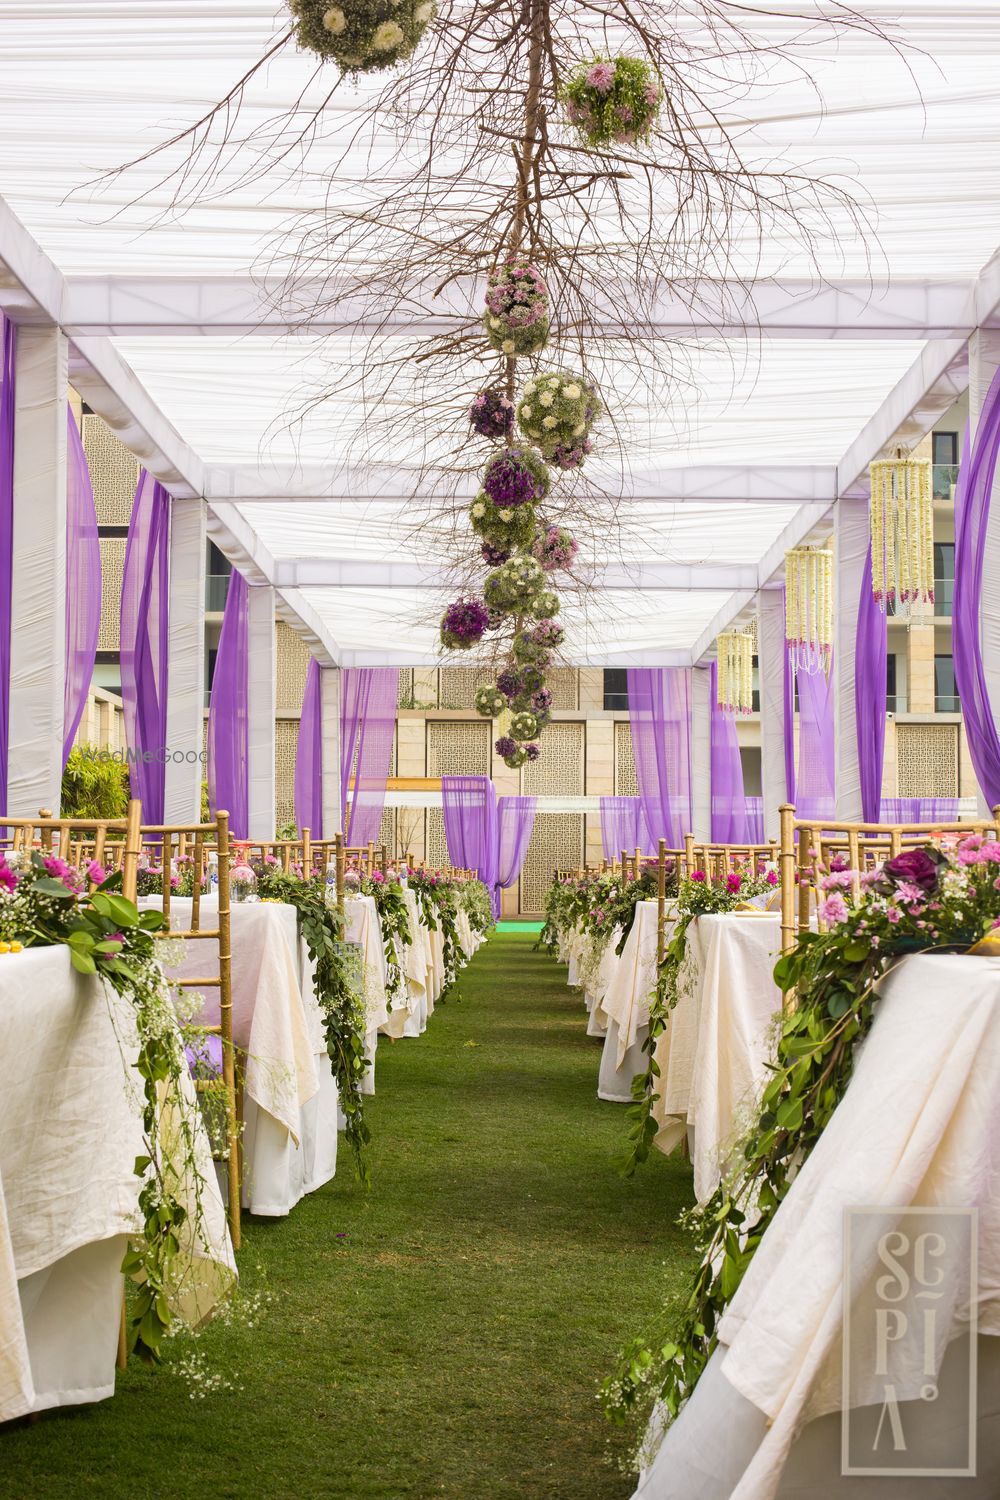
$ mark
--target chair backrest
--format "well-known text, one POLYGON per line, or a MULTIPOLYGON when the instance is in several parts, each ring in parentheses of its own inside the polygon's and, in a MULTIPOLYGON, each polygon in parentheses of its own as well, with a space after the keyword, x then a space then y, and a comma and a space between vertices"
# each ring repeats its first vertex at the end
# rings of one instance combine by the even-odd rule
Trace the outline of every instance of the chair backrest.
MULTIPOLYGON (((125 819, 78 818, 55 818, 50 811, 41 810, 35 819, 0 817, 0 848, 6 853, 26 857, 32 852, 57 856, 87 876, 88 866, 96 862, 107 874, 123 870, 123 894, 134 901, 136 889, 135 880, 140 844, 139 826, 141 813, 140 802, 130 801, 125 819)), ((87 877, 87 888, 92 891, 99 882, 87 877)))
POLYGON ((810 927, 819 905, 820 881, 831 872, 832 862, 838 856, 854 876, 854 894, 859 893, 860 875, 909 848, 932 842, 940 836, 964 837, 975 833, 996 838, 1000 829, 1000 807, 994 809, 993 819, 928 825, 843 822, 796 818, 794 806, 786 805, 780 809, 781 829, 780 849, 782 950, 793 948, 799 934, 810 927))
POLYGON ((702 871, 708 884, 722 883, 728 875, 750 866, 758 874, 765 866, 778 862, 779 846, 777 839, 763 844, 696 843, 692 835, 686 835, 686 870, 689 876, 696 870, 702 871))

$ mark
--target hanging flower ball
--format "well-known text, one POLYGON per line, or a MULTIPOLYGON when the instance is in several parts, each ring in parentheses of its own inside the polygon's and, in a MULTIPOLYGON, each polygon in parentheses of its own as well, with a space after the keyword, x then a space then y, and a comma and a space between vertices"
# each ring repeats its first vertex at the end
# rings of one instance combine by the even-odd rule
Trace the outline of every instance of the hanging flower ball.
POLYGON ((529 637, 534 644, 548 651, 554 650, 562 644, 565 634, 563 627, 550 617, 539 618, 539 623, 532 627, 528 633, 529 637))
POLYGON ((534 558, 526 555, 518 555, 511 558, 499 568, 488 575, 484 585, 484 595, 487 605, 505 613, 524 611, 539 592, 544 575, 540 566, 534 558))
POLYGON ((489 461, 482 474, 483 491, 494 504, 502 508, 512 508, 519 505, 532 504, 545 498, 549 492, 550 480, 547 468, 538 456, 528 448, 513 448, 501 452, 489 461))
POLYGON ((513 258, 488 274, 484 327, 491 346, 500 353, 512 357, 534 353, 544 347, 549 334, 549 298, 547 289, 538 269, 524 259, 513 258))
POLYGON ((525 668, 530 666, 539 672, 539 679, 537 685, 530 685, 526 671, 522 671, 522 682, 524 691, 529 693, 542 685, 543 679, 540 674, 549 666, 551 658, 549 652, 543 644, 534 640, 531 631, 522 631, 515 636, 512 647, 515 660, 525 668))
POLYGON ((497 690, 495 686, 484 686, 476 690, 474 698, 474 706, 477 713, 484 718, 496 718, 507 708, 507 700, 497 690))
POLYGON ((469 419, 473 428, 479 435, 492 440, 501 440, 512 432, 514 421, 514 404, 503 390, 496 388, 489 388, 479 393, 473 401, 469 411, 469 419))
POLYGON ((518 741, 526 741, 535 738, 538 732, 538 723, 535 715, 531 712, 523 711, 514 713, 511 720, 509 733, 511 737, 518 741))
POLYGON ((498 675, 496 687, 509 700, 517 698, 523 691, 523 680, 518 672, 510 670, 505 670, 498 675))
POLYGON ((548 688, 541 688, 531 695, 530 701, 532 710, 538 715, 548 714, 552 708, 553 694, 548 688))
POLYGON ((597 148, 614 144, 634 146, 648 140, 655 126, 662 100, 662 90, 653 67, 642 59, 621 56, 614 59, 596 58, 579 65, 562 90, 562 98, 567 116, 587 145, 597 148))
POLYGON ((579 446, 582 439, 587 439, 591 425, 603 409, 595 389, 579 375, 564 371, 543 374, 528 382, 522 391, 517 410, 518 425, 523 435, 537 447, 546 458, 565 449, 579 446))
POLYGON ((509 549, 499 546, 495 546, 489 543, 484 543, 481 549, 482 559, 491 567, 498 567, 509 558, 511 554, 509 549))
POLYGON ((570 471, 581 467, 585 459, 593 450, 593 443, 589 437, 569 444, 558 444, 548 455, 550 463, 564 471, 570 471))
MULTIPOLYGON (((542 590, 536 595, 531 604, 530 611, 535 618, 546 623, 551 623, 550 617, 558 613, 560 608, 559 596, 553 590, 542 590)), ((562 640, 562 628, 556 627, 562 640)))
MULTIPOLYGON (((524 692, 529 695, 543 688, 544 684, 544 668, 534 664, 526 664, 520 669, 524 692)), ((545 665, 549 665, 546 660, 545 665)))
MULTIPOLYGON (((499 566, 508 559, 515 547, 529 547, 533 542, 538 531, 534 506, 525 504, 512 507, 500 507, 495 505, 484 492, 480 492, 470 506, 469 515, 471 525, 476 534, 503 556, 498 557, 494 565, 499 566)), ((488 563, 493 561, 484 551, 483 556, 488 563)))
POLYGON ((540 746, 536 743, 530 743, 523 746, 524 755, 527 762, 534 762, 539 759, 541 752, 540 746))
POLYGON ((296 21, 296 35, 299 45, 335 62, 346 72, 370 72, 388 68, 412 54, 436 10, 435 0, 334 0, 288 0, 288 6, 296 21))
POLYGON ((570 567, 578 552, 578 544, 572 534, 563 527, 549 526, 536 540, 533 547, 533 554, 545 571, 549 572, 570 567))
POLYGON ((495 743, 495 750, 509 768, 516 769, 523 765, 529 757, 525 749, 518 745, 516 741, 508 734, 497 739, 495 743))
POLYGON ((489 613, 486 607, 480 600, 473 598, 462 598, 448 606, 441 622, 441 643, 448 648, 468 650, 480 641, 489 625, 489 613))

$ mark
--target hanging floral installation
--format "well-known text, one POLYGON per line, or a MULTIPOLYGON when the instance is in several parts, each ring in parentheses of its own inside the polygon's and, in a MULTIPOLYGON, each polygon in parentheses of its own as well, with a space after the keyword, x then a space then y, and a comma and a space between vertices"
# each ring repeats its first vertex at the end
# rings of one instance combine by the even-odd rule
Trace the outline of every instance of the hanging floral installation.
POLYGON ((753 710, 753 664, 754 642, 752 633, 741 631, 722 632, 717 639, 717 696, 719 706, 738 715, 749 715, 753 710))
POLYGON ((914 604, 931 604, 934 600, 933 505, 930 461, 908 458, 901 448, 893 459, 874 462, 870 467, 870 510, 873 595, 884 610, 892 604, 895 613, 907 613, 914 604))
POLYGON ((340 0, 339 4, 331 5, 325 0, 288 0, 290 11, 296 19, 295 37, 301 46, 335 62, 347 73, 376 71, 388 68, 412 55, 436 9, 433 0, 340 0))
POLYGON ((829 673, 832 656, 833 634, 833 553, 828 548, 802 547, 785 553, 786 647, 794 668, 813 676, 821 671, 829 673))

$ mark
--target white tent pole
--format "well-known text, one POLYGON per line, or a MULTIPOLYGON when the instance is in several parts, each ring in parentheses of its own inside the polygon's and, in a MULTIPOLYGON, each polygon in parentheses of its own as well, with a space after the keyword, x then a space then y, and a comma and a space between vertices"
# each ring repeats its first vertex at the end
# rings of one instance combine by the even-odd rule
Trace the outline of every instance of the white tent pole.
POLYGON ((60 805, 64 727, 66 539, 68 344, 61 331, 50 328, 21 328, 17 340, 13 491, 13 542, 11 608, 11 662, 9 708, 8 813, 34 816, 43 807, 57 812, 60 805))
POLYGON ((765 837, 778 837, 778 809, 787 799, 784 747, 784 664, 785 642, 784 598, 782 590, 772 589, 758 593, 757 605, 760 702, 762 790, 765 837))
POLYGON ((206 506, 202 499, 174 499, 171 506, 167 712, 166 719, 165 821, 187 822, 200 817, 202 780, 207 776, 207 766, 202 757, 204 737, 205 675, 206 506))
POLYGON ((248 831, 251 839, 269 840, 275 836, 276 784, 275 753, 276 675, 275 594, 271 587, 250 585, 248 589, 248 635, 249 639, 248 692, 248 831))
POLYGON ((340 716, 341 673, 338 668, 322 668, 321 673, 321 720, 323 830, 324 838, 332 838, 335 833, 343 831, 340 788, 341 774, 340 716))

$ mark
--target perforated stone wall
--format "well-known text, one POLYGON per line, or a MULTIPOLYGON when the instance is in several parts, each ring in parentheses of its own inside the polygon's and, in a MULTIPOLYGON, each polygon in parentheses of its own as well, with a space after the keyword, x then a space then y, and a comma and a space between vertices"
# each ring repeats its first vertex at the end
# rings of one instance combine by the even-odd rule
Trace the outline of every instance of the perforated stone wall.
POLYGON ((615 794, 621 796, 638 796, 638 790, 631 730, 628 722, 615 722, 615 794))
POLYGON ((585 725, 581 722, 552 722, 543 729, 540 737, 541 755, 538 761, 526 765, 522 773, 523 789, 526 794, 541 795, 582 795, 584 791, 584 767, 585 725))
POLYGON ((545 898, 556 868, 575 868, 583 862, 584 815, 573 813, 540 813, 536 817, 531 839, 520 879, 520 910, 528 915, 540 913, 544 910, 545 898))
POLYGON ((432 721, 427 722, 427 774, 432 777, 447 775, 489 775, 491 755, 491 724, 483 720, 466 722, 432 721))
POLYGON ((959 791, 959 726, 955 724, 921 724, 896 722, 898 795, 902 797, 956 797, 959 791))
POLYGON ((118 651, 120 647, 120 615, 126 539, 117 537, 100 537, 100 546, 102 570, 102 591, 101 622, 97 649, 103 651, 118 651))
POLYGON ((98 524, 102 526, 128 526, 138 480, 139 467, 137 461, 117 436, 100 417, 90 414, 82 418, 82 439, 93 486, 98 524))

